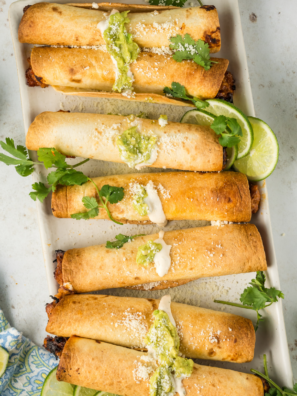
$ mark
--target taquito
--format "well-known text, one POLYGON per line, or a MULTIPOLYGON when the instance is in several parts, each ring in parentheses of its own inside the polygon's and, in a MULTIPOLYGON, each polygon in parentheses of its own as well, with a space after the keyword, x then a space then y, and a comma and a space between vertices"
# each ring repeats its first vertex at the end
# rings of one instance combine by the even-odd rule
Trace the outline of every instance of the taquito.
POLYGON ((106 20, 107 15, 105 11, 115 9, 119 11, 130 10, 128 17, 130 21, 126 26, 128 33, 132 34, 133 39, 139 46, 148 48, 157 47, 169 47, 170 37, 188 34, 195 40, 200 39, 207 42, 212 53, 219 52, 221 45, 221 40, 219 20, 217 11, 214 6, 208 6, 187 8, 163 7, 144 5, 138 5, 102 3, 98 5, 98 9, 93 9, 91 4, 87 4, 91 9, 81 8, 82 4, 72 5, 49 3, 37 3, 26 9, 19 26, 18 35, 20 43, 47 45, 78 46, 93 46, 106 45, 97 23, 106 20))
POLYGON ((222 227, 212 226, 166 232, 163 238, 165 243, 171 246, 170 256, 171 264, 167 274, 160 278, 153 263, 147 266, 140 265, 136 261, 138 248, 151 240, 157 240, 158 234, 138 237, 125 244, 119 249, 108 249, 104 245, 100 245, 66 251, 56 270, 56 279, 60 285, 71 285, 70 290, 80 293, 113 288, 118 288, 143 284, 151 282, 164 281, 192 280, 204 277, 211 277, 267 270, 267 266, 264 249, 261 237, 255 225, 248 224, 244 225, 226 225, 222 227))
MULTIPOLYGON (((57 372, 57 380, 89 388, 127 396, 149 396, 149 379, 156 367, 154 363, 148 358, 146 353, 101 342, 73 336, 66 343, 63 349, 57 372)), ((187 396, 195 396, 200 393, 206 396, 240 396, 244 395, 253 396, 263 396, 264 392, 261 379, 253 375, 224 369, 194 364, 192 375, 188 378, 183 379, 183 384, 187 396)))
POLYGON ((156 147, 158 151, 157 159, 150 166, 162 168, 169 168, 182 170, 205 171, 219 171, 223 169, 223 148, 218 141, 218 137, 210 127, 189 124, 169 123, 163 127, 159 125, 158 120, 153 120, 112 115, 59 112, 44 112, 37 116, 29 128, 26 139, 26 145, 29 150, 37 150, 43 147, 53 147, 65 155, 73 157, 81 157, 114 162, 123 162, 117 143, 117 137, 129 128, 136 125, 141 135, 153 135, 157 137, 156 147))
MULTIPOLYGON (((164 172, 160 173, 116 175, 94 178, 93 180, 100 190, 104 184, 124 188, 124 199, 115 205, 107 204, 114 219, 131 223, 139 223, 150 224, 149 216, 141 216, 133 207, 134 186, 138 184, 145 186, 151 181, 157 190, 167 220, 219 220, 235 222, 249 222, 252 214, 251 207, 251 197, 247 177, 241 173, 233 172, 209 173, 202 174, 191 172, 164 172)), ((93 183, 89 182, 81 186, 58 186, 52 197, 52 211, 55 216, 61 218, 70 218, 72 214, 87 211, 82 202, 83 196, 98 197, 93 183)), ((101 208, 96 219, 108 219, 106 212, 101 208)))
MULTIPOLYGON (((59 301, 47 305, 46 309, 49 319, 46 329, 47 332, 60 337, 69 337, 75 335, 135 349, 145 349, 144 339, 154 320, 153 313, 159 306, 160 300, 123 297, 116 297, 105 295, 87 295, 75 294, 65 296, 59 301)), ((251 361, 254 357, 255 339, 255 332, 252 322, 248 319, 235 315, 172 302, 171 311, 176 323, 181 343, 180 351, 185 356, 191 358, 207 359, 240 363, 251 361)))
MULTIPOLYGON (((109 53, 102 49, 87 49, 65 48, 37 47, 32 49, 30 61, 33 73, 38 81, 44 84, 53 86, 57 88, 64 87, 81 91, 101 91, 109 93, 109 98, 133 99, 132 94, 127 96, 111 91, 115 81, 115 66, 109 53)), ((176 62, 170 55, 159 54, 148 52, 141 52, 135 62, 131 63, 130 68, 134 76, 133 89, 139 96, 134 99, 154 102, 154 97, 150 99, 150 95, 158 95, 164 98, 166 104, 169 99, 165 97, 163 91, 165 87, 171 87, 172 82, 177 82, 185 87, 189 95, 204 99, 214 98, 218 93, 222 84, 229 61, 225 59, 212 58, 215 62, 208 71, 193 61, 176 62)), ((171 99, 173 102, 182 103, 171 99)))

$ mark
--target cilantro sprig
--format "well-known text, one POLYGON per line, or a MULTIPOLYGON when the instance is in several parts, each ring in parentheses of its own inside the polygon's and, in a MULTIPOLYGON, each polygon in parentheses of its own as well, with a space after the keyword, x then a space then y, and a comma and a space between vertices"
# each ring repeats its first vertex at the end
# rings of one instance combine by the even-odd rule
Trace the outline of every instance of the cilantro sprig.
POLYGON ((72 215, 71 217, 78 219, 88 219, 98 216, 100 207, 106 211, 109 218, 117 224, 123 224, 114 220, 108 207, 108 203, 114 204, 122 200, 124 196, 124 188, 105 185, 99 190, 97 186, 92 179, 83 174, 81 171, 74 169, 90 160, 88 159, 84 160, 72 166, 66 162, 66 156, 60 153, 54 148, 40 148, 37 152, 39 162, 35 162, 30 159, 26 148, 20 145, 16 146, 12 138, 6 138, 5 142, 0 141, 0 145, 10 156, 0 153, 0 161, 6 164, 15 166, 16 171, 23 177, 26 177, 33 173, 35 165, 43 165, 46 169, 53 168, 57 169, 49 173, 47 177, 48 187, 42 182, 34 183, 32 186, 33 191, 28 195, 35 201, 38 199, 41 203, 53 191, 55 191, 58 184, 69 186, 76 185, 81 185, 89 181, 95 186, 99 199, 100 205, 95 198, 83 197, 82 201, 84 205, 89 211, 72 215))
POLYGON ((121 234, 119 234, 115 236, 115 239, 117 240, 110 242, 111 241, 107 241, 106 246, 106 248, 111 249, 118 249, 122 248, 125 243, 131 242, 134 238, 146 235, 144 234, 140 234, 132 236, 128 236, 121 234))
POLYGON ((219 142, 223 147, 231 147, 235 146, 239 144, 241 139, 239 138, 243 135, 242 130, 238 122, 235 118, 231 118, 221 115, 215 118, 211 126, 210 126, 216 134, 220 135, 219 142))
POLYGON ((251 372, 256 375, 264 379, 268 383, 270 387, 268 392, 265 392, 265 396, 280 396, 297 395, 297 383, 293 384, 293 390, 285 387, 282 388, 277 385, 269 376, 267 365, 267 359, 265 353, 263 356, 264 370, 264 374, 254 369, 251 369, 251 372))
POLYGON ((71 217, 77 220, 83 219, 87 220, 96 217, 99 213, 99 208, 105 209, 110 220, 120 225, 123 224, 115 220, 112 216, 108 207, 108 203, 115 204, 122 200, 124 196, 124 188, 120 187, 116 187, 108 185, 104 185, 100 191, 96 183, 92 179, 88 178, 88 180, 92 182, 97 192, 101 206, 94 197, 83 197, 82 201, 84 205, 90 211, 80 213, 72 214, 71 217))
POLYGON ((265 286, 266 277, 262 271, 258 271, 255 279, 252 280, 249 287, 245 288, 243 292, 240 297, 241 304, 218 300, 214 300, 214 302, 227 305, 256 311, 257 315, 257 321, 255 327, 255 332, 258 328, 260 323, 264 320, 259 312, 259 311, 268 307, 278 300, 280 298, 284 299, 284 294, 279 290, 273 287, 267 289, 265 286))
MULTIPOLYGON (((223 147, 232 147, 238 145, 241 139, 239 138, 243 135, 241 127, 236 119, 220 115, 221 116, 216 116, 211 126, 210 126, 216 134, 220 135, 219 142, 223 147)), ((163 91, 166 96, 184 100, 191 101, 195 105, 198 110, 201 110, 208 107, 209 103, 193 96, 189 96, 187 92, 185 87, 179 83, 174 82, 171 84, 171 88, 165 87, 163 91)))
POLYGON ((171 43, 169 48, 174 51, 173 58, 176 62, 181 62, 184 60, 193 60, 197 64, 201 66, 206 70, 210 70, 212 63, 218 63, 211 60, 210 55, 209 44, 199 38, 196 42, 188 33, 183 36, 179 35, 170 38, 171 43))
POLYGON ((190 101, 195 105, 197 109, 203 109, 209 106, 208 102, 202 100, 198 98, 191 96, 188 95, 185 87, 179 83, 175 82, 172 82, 171 87, 172 88, 166 87, 165 87, 163 91, 165 95, 171 97, 185 100, 190 101))

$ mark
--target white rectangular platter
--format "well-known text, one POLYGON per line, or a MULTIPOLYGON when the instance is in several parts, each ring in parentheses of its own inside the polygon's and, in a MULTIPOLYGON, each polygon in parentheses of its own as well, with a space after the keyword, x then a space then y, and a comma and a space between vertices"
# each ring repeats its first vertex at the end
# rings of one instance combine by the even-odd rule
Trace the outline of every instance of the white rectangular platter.
MULTIPOLYGON (((161 114, 167 114, 170 121, 178 121, 188 108, 176 106, 162 105, 114 100, 65 96, 56 92, 50 87, 46 89, 30 88, 26 85, 25 72, 28 66, 27 61, 31 46, 18 43, 18 27, 25 6, 38 1, 21 0, 11 5, 9 17, 18 71, 24 121, 25 133, 36 115, 44 111, 68 110, 76 112, 135 114, 143 111, 151 118, 156 118, 161 114)), ((57 286, 53 276, 55 266, 53 262, 55 249, 67 249, 105 243, 108 240, 112 240, 119 232, 129 235, 142 233, 149 234, 158 231, 158 227, 153 225, 128 225, 120 226, 105 220, 78 221, 71 219, 57 219, 51 214, 50 197, 42 204, 37 202, 37 208, 45 265, 50 294, 56 294, 57 286)), ((120 289, 104 290, 102 294, 124 295, 155 298, 169 293, 174 301, 220 310, 224 310, 255 319, 255 312, 214 304, 213 299, 221 299, 238 302, 240 294, 255 274, 248 274, 198 280, 177 288, 161 291, 136 291, 120 289)), ((264 322, 258 331, 254 361, 248 364, 238 364, 215 362, 199 362, 246 372, 253 368, 262 371, 262 354, 267 353, 270 374, 278 384, 292 387, 292 371, 289 356, 281 301, 267 309, 264 322)), ((217 6, 220 18, 222 37, 222 48, 218 56, 231 60, 229 68, 236 80, 236 93, 234 99, 235 105, 248 115, 254 116, 254 110, 241 25, 238 0, 210 0, 210 4, 217 6)), ((268 261, 268 283, 280 289, 277 266, 272 237, 266 185, 263 181, 260 185, 262 200, 259 212, 253 216, 252 222, 257 225, 262 236, 268 261)), ((133 172, 125 165, 92 160, 80 169, 90 177, 133 172)), ((207 222, 191 221, 169 222, 165 230, 207 225, 207 222)), ((47 173, 43 170, 37 168, 32 181, 45 181, 47 173)), ((123 3, 147 3, 139 0, 123 1, 123 3)), ((56 3, 66 3, 66 1, 57 0, 56 3)), ((31 153, 33 158, 36 159, 36 153, 31 153)), ((160 171, 151 168, 149 172, 160 171)), ((69 161, 79 162, 78 159, 69 161)))

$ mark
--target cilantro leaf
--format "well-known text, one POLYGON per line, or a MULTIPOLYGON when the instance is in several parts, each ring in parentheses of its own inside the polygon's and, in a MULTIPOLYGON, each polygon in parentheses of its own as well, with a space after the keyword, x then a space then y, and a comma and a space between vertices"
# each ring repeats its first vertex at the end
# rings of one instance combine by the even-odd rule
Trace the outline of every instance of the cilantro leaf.
POLYGON ((38 160, 44 164, 45 168, 49 168, 53 166, 55 166, 59 168, 65 168, 68 166, 65 160, 66 158, 65 156, 60 153, 54 148, 40 148, 37 152, 38 156, 38 160))
POLYGON ((186 0, 149 0, 149 4, 151 5, 162 6, 168 6, 183 7, 186 2, 186 0))
POLYGON ((45 201, 44 200, 48 195, 51 191, 51 188, 47 188, 43 183, 39 182, 40 183, 34 183, 32 186, 32 187, 34 191, 29 194, 31 198, 35 201, 37 199, 41 202, 45 201))
POLYGON ((26 177, 33 173, 34 171, 33 165, 30 166, 26 165, 19 165, 15 167, 15 168, 18 174, 22 176, 22 177, 26 177))
POLYGON ((23 146, 17 146, 17 148, 16 149, 14 143, 13 139, 7 138, 6 139, 6 143, 5 143, 2 141, 0 141, 0 144, 3 149, 13 156, 22 160, 27 160, 27 152, 25 147, 23 146))
POLYGON ((224 147, 232 147, 237 145, 240 141, 240 136, 242 136, 242 130, 238 122, 235 118, 231 118, 221 115, 215 118, 211 126, 216 134, 221 135, 219 139, 219 143, 224 147))
POLYGON ((120 187, 111 186, 107 185, 104 185, 101 189, 99 194, 102 199, 103 196, 106 200, 106 201, 112 203, 110 204, 114 204, 117 203, 123 199, 124 195, 124 188, 120 187))
POLYGON ((31 160, 16 159, 8 156, 4 154, 0 153, 0 161, 5 163, 7 165, 21 165, 26 166, 26 165, 30 166, 34 164, 31 160))
POLYGON ((14 165, 16 170, 21 176, 25 177, 33 173, 34 169, 33 167, 34 163, 28 156, 28 152, 24 146, 19 145, 15 148, 14 140, 10 138, 6 138, 4 142, 0 140, 0 145, 3 149, 14 157, 14 158, 1 153, 0 156, 0 162, 2 162, 9 166, 10 165, 14 165))
POLYGON ((265 305, 268 300, 264 293, 258 290, 258 289, 251 286, 251 287, 246 288, 242 294, 241 293, 240 301, 245 305, 250 306, 255 310, 259 310, 265 308, 265 305))
POLYGON ((122 234, 119 234, 115 236, 116 241, 111 242, 109 241, 106 242, 106 248, 113 249, 118 249, 122 248, 125 243, 130 242, 135 238, 139 236, 144 236, 144 234, 142 234, 131 236, 126 236, 122 234))
POLYGON ((184 60, 192 60, 196 63, 201 66, 206 70, 210 69, 212 63, 218 63, 210 60, 210 51, 208 43, 200 39, 196 41, 187 33, 183 38, 181 35, 178 35, 170 38, 171 43, 169 48, 174 51, 173 58, 176 62, 181 62, 184 60))
POLYGON ((66 185, 81 185, 87 182, 88 180, 87 176, 86 176, 81 172, 74 169, 66 169, 64 168, 60 169, 58 168, 57 170, 50 173, 49 174, 47 178, 48 182, 48 183, 52 185, 52 190, 55 191, 56 187, 57 184, 66 185))
POLYGON ((202 109, 208 107, 209 103, 200 99, 195 97, 189 96, 188 95, 184 86, 179 83, 175 82, 172 82, 171 87, 172 88, 166 87, 164 88, 163 92, 164 92, 166 96, 185 100, 193 102, 193 103, 198 109, 202 109))
POLYGON ((249 287, 245 288, 243 292, 240 297, 241 304, 234 303, 225 301, 215 300, 215 302, 228 305, 242 308, 255 310, 257 314, 257 321, 255 326, 255 330, 258 330, 259 323, 263 321, 262 316, 259 311, 269 306, 273 303, 278 301, 279 298, 284 298, 284 294, 279 290, 278 290, 273 287, 267 289, 265 286, 266 277, 262 271, 258 271, 255 279, 252 280, 249 287))
POLYGON ((229 147, 229 148, 237 145, 240 143, 240 139, 239 137, 235 137, 231 136, 228 134, 223 133, 219 139, 219 142, 222 147, 229 147))
POLYGON ((77 220, 83 219, 87 220, 94 217, 98 216, 99 212, 99 207, 98 203, 95 198, 91 197, 84 197, 83 196, 82 201, 84 205, 87 209, 91 209, 89 211, 80 213, 72 214, 71 217, 77 220))

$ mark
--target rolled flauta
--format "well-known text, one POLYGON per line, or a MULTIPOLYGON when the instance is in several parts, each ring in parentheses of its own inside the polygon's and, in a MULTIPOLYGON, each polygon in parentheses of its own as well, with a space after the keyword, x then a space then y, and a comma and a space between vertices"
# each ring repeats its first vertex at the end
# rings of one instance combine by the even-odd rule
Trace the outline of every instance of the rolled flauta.
POLYGON ((219 171, 223 169, 223 148, 218 141, 218 137, 210 127, 187 124, 173 123, 169 122, 165 127, 161 127, 157 120, 153 120, 112 115, 59 112, 44 112, 37 116, 29 128, 26 139, 26 145, 29 150, 37 150, 43 147, 53 147, 65 155, 70 156, 96 159, 106 161, 123 162, 117 143, 117 137, 126 130, 136 125, 140 134, 153 135, 158 138, 156 146, 158 153, 157 160, 148 166, 163 168, 169 168, 182 170, 205 171, 219 171))
POLYGON ((171 264, 168 273, 163 276, 159 276, 153 262, 147 266, 137 264, 136 259, 138 248, 151 240, 158 240, 158 234, 138 237, 125 244, 119 249, 109 249, 102 245, 93 246, 77 249, 72 249, 65 252, 61 264, 57 267, 56 278, 60 285, 71 285, 70 290, 80 293, 112 288, 118 288, 143 284, 151 282, 164 281, 192 280, 204 277, 211 277, 259 271, 263 271, 267 269, 265 253, 261 237, 255 225, 247 224, 245 225, 227 225, 222 227, 212 226, 166 232, 163 238, 165 243, 171 246, 170 256, 171 264))
MULTIPOLYGON (((109 53, 105 50, 66 48, 36 47, 32 49, 30 61, 33 72, 37 80, 44 84, 60 87, 83 91, 101 91, 109 93, 108 97, 120 98, 124 99, 128 97, 111 91, 115 81, 115 66, 109 53)), ((218 93, 225 76, 229 61, 225 59, 212 58, 216 63, 208 70, 192 61, 177 62, 169 55, 141 52, 136 61, 129 66, 134 76, 133 88, 136 93, 145 94, 143 100, 150 101, 150 95, 160 95, 166 102, 171 99, 165 97, 163 91, 165 87, 171 87, 172 82, 177 82, 185 87, 189 95, 204 99, 214 98, 218 93)), ((128 95, 132 100, 134 95, 128 95)))
MULTIPOLYGON (((57 371, 57 380, 93 389, 129 396, 150 396, 149 379, 156 368, 155 363, 148 357, 146 353, 108 344, 98 341, 73 336, 65 344, 57 371)), ((264 392, 261 379, 253 375, 234 371, 194 364, 192 375, 182 380, 187 396, 195 396, 200 393, 206 396, 240 396, 244 395, 255 396, 263 396, 264 392)))
MULTIPOLYGON (((98 46, 106 44, 97 23, 106 20, 107 16, 105 11, 115 9, 119 11, 130 10, 128 17, 131 21, 126 26, 127 31, 132 34, 133 39, 139 46, 148 48, 157 47, 169 47, 171 37, 188 34, 195 40, 201 39, 209 44, 211 53, 219 52, 221 45, 221 40, 219 20, 216 8, 212 6, 185 8, 146 6, 104 3, 98 5, 99 10, 83 8, 79 6, 51 3, 38 3, 29 7, 25 12, 19 25, 18 36, 21 43, 45 45, 78 46, 98 46)), ((93 6, 87 4, 85 6, 93 6)))
MULTIPOLYGON (((165 172, 161 173, 137 174, 118 175, 102 177, 92 179, 100 189, 105 185, 124 187, 124 199, 115 205, 107 204, 114 219, 131 223, 139 223, 150 224, 149 216, 142 216, 133 208, 133 199, 135 192, 135 185, 139 184, 145 186, 151 181, 157 191, 167 220, 219 220, 235 222, 248 222, 251 218, 251 197, 247 177, 241 173, 233 172, 209 173, 202 174, 191 172, 165 172)), ((70 218, 72 214, 87 211, 81 199, 85 196, 98 198, 94 185, 89 181, 81 186, 58 186, 52 197, 52 211, 55 216, 61 218, 70 218)), ((100 209, 97 219, 109 219, 105 210, 100 209)))
MULTIPOLYGON (((60 337, 69 337, 75 335, 135 349, 146 349, 144 340, 149 329, 154 321, 153 312, 158 309, 160 300, 123 297, 116 297, 104 295, 88 295, 74 294, 63 297, 58 303, 54 302, 46 306, 49 319, 46 329, 47 332, 60 337)), ((255 338, 255 332, 252 322, 248 319, 235 315, 172 302, 171 307, 172 314, 176 322, 181 344, 180 350, 183 355, 190 358, 208 359, 241 363, 250 361, 254 358, 255 338)))

